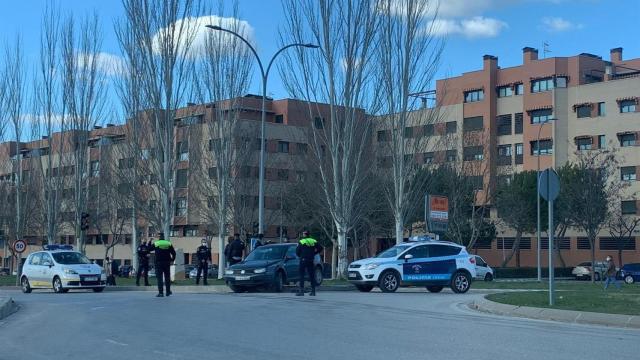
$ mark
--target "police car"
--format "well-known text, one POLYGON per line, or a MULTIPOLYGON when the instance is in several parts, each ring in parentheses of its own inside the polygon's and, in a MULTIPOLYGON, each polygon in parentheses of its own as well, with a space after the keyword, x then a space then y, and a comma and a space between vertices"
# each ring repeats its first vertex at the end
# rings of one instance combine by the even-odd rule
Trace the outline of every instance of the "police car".
POLYGON ((44 251, 34 252, 28 256, 24 264, 20 280, 22 291, 29 294, 33 289, 52 289, 57 293, 64 293, 71 289, 91 289, 95 292, 102 292, 106 285, 106 275, 104 270, 99 266, 93 263, 85 256, 79 252, 73 251, 73 247, 66 245, 44 245, 44 251))
POLYGON ((476 275, 475 258, 467 253, 465 247, 451 242, 437 241, 425 236, 411 238, 409 242, 397 245, 386 250, 374 257, 355 261, 348 266, 348 280, 356 286, 361 292, 370 292, 376 285, 384 292, 394 292, 401 286, 425 286, 429 292, 439 293, 445 286, 450 286, 455 293, 464 293, 468 291, 476 275))

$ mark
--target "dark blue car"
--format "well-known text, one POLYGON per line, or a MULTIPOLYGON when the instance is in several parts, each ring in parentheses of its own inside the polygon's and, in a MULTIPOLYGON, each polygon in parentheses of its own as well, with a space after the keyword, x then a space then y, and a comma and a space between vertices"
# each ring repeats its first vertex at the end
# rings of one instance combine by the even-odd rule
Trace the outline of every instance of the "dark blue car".
POLYGON ((632 263, 626 264, 620 269, 620 275, 623 280, 628 284, 632 284, 636 282, 640 281, 640 263, 632 263))

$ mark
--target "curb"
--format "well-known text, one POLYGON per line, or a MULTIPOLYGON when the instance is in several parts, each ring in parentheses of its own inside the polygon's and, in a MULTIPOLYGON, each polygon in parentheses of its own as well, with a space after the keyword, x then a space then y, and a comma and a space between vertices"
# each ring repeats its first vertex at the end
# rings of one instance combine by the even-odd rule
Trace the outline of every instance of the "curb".
POLYGON ((468 304, 468 307, 474 310, 497 315, 543 320, 547 320, 561 322, 604 326, 625 328, 640 329, 640 316, 601 313, 552 309, 521 306, 503 304, 491 301, 483 297, 468 304))
POLYGON ((12 298, 0 298, 0 320, 4 319, 18 310, 18 305, 14 302, 12 298))
MULTIPOLYGON (((232 293, 232 291, 225 285, 191 286, 193 285, 179 286, 176 285, 171 287, 172 292, 177 293, 232 293)), ((110 292, 131 291, 157 292, 157 286, 106 286, 105 291, 110 292)), ((352 286, 328 285, 330 286, 322 286, 318 287, 318 291, 353 291, 357 289, 352 286)), ((294 292, 297 290, 297 286, 286 286, 283 292, 294 292)))

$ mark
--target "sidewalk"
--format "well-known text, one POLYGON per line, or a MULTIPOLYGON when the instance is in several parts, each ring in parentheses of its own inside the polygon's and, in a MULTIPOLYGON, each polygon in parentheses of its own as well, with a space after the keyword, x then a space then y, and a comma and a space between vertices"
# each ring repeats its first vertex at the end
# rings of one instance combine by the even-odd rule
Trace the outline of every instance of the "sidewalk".
POLYGON ((612 314, 590 312, 539 308, 511 305, 494 302, 483 297, 467 305, 472 309, 498 315, 518 317, 542 320, 547 320, 572 323, 595 325, 599 325, 625 328, 640 329, 640 316, 612 314))
POLYGON ((10 315, 16 311, 18 307, 15 303, 12 298, 8 297, 0 297, 0 320, 10 315))

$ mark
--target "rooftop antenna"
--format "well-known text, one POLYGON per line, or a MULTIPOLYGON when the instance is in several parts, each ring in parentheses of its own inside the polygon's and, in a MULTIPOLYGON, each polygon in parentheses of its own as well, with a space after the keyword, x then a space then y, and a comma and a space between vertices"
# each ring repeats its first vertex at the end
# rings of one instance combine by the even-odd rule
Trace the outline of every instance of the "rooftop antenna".
POLYGON ((548 53, 550 53, 553 51, 549 50, 549 48, 550 44, 545 41, 544 43, 543 41, 543 58, 546 58, 548 53))

